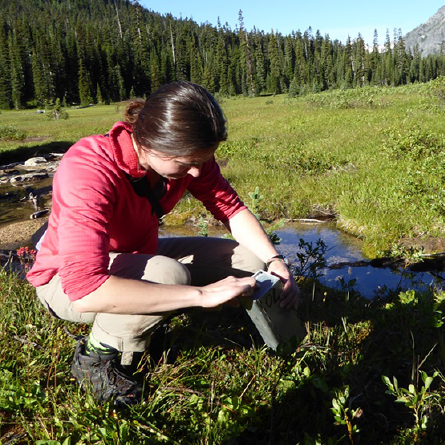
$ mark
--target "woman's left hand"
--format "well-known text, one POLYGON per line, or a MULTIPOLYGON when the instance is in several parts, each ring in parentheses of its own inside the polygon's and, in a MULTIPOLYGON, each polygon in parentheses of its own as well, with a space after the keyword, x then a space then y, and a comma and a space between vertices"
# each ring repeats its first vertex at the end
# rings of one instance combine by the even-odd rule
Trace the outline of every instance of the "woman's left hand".
POLYGON ((280 278, 283 284, 283 289, 281 295, 280 307, 288 309, 297 308, 300 298, 300 292, 297 284, 289 269, 283 262, 279 261, 272 261, 269 266, 267 272, 272 274, 280 278))

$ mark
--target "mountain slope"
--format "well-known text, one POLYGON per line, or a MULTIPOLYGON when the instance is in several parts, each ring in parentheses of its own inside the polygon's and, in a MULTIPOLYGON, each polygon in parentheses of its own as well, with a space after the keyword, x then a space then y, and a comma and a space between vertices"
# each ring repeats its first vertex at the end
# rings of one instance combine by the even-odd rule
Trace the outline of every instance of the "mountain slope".
POLYGON ((413 50, 417 44, 423 57, 432 54, 439 54, 442 46, 445 40, 445 5, 439 9, 437 13, 430 17, 426 23, 420 25, 413 30, 407 33, 404 39, 405 43, 407 49, 413 50))

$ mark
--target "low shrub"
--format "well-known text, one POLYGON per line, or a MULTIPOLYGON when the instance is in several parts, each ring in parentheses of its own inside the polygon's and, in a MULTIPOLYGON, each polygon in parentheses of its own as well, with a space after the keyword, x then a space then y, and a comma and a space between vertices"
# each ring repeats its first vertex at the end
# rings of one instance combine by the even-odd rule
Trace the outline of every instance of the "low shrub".
POLYGON ((9 125, 0 125, 0 140, 21 140, 25 139, 27 135, 26 132, 19 130, 13 126, 9 125))

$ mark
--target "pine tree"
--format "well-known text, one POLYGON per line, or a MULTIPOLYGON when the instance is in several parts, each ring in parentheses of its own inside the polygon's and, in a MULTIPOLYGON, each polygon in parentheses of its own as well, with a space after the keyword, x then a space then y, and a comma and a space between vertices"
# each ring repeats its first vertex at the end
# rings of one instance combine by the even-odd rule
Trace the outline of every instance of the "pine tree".
POLYGON ((23 67, 22 66, 16 38, 10 33, 9 40, 9 57, 11 65, 10 75, 11 83, 11 96, 13 107, 17 110, 23 108, 24 104, 24 89, 25 83, 23 67))
POLYGON ((292 81, 295 87, 300 88, 309 84, 309 66, 307 60, 305 56, 306 50, 305 52, 306 43, 301 35, 302 34, 297 34, 296 50, 295 61, 294 76, 292 81))
POLYGON ((323 85, 323 89, 329 89, 335 87, 336 81, 333 59, 333 52, 334 54, 332 43, 330 39, 329 35, 326 35, 324 40, 322 44, 321 57, 321 61, 323 69, 323 75, 322 79, 323 85))
POLYGON ((367 52, 365 47, 365 43, 363 39, 359 33, 357 40, 355 42, 355 50, 354 65, 356 69, 355 81, 357 86, 362 87, 364 86, 367 79, 367 58, 366 56, 367 52))
POLYGON ((249 34, 247 32, 244 28, 244 20, 242 10, 240 10, 239 13, 239 36, 238 34, 240 45, 240 55, 242 78, 242 89, 245 95, 250 96, 254 96, 256 92, 255 79, 254 66, 252 58, 251 49, 249 38, 249 34))
POLYGON ((83 59, 81 57, 79 60, 78 81, 79 91, 80 106, 87 106, 93 102, 90 85, 89 77, 84 65, 83 59))
POLYGON ((343 61, 344 69, 344 86, 351 89, 355 84, 355 70, 353 58, 353 50, 351 40, 352 39, 348 36, 345 47, 344 52, 344 63, 343 61))
POLYGON ((42 107, 44 104, 46 96, 46 92, 45 83, 42 74, 42 72, 38 58, 36 54, 35 49, 33 49, 32 54, 32 67, 34 90, 34 97, 36 100, 38 106, 42 107))
POLYGON ((229 88, 228 69, 229 63, 227 51, 225 45, 224 36, 221 30, 218 36, 215 58, 215 64, 217 68, 218 75, 219 81, 219 92, 221 95, 228 96, 229 94, 229 88))
POLYGON ((97 83, 96 90, 96 102, 98 105, 102 105, 106 103, 105 102, 102 95, 101 89, 99 83, 97 83))
POLYGON ((295 62, 294 41, 291 36, 287 36, 284 40, 285 41, 284 52, 284 64, 283 68, 284 80, 288 86, 293 77, 295 62))
POLYGON ((394 82, 394 76, 393 57, 392 46, 388 29, 386 33, 386 38, 384 46, 383 60, 382 60, 384 68, 383 75, 382 80, 383 78, 384 85, 392 85, 394 82))
POLYGON ((378 37, 378 33, 376 29, 374 30, 373 43, 372 53, 371 55, 368 79, 371 85, 381 85, 381 81, 382 82, 380 73, 381 69, 380 67, 381 61, 379 48, 378 37))
POLYGON ((255 84, 257 89, 256 94, 258 95, 265 91, 266 87, 266 59, 262 42, 262 35, 258 32, 254 32, 254 43, 255 51, 254 55, 255 65, 255 84))
POLYGON ((154 49, 151 51, 150 58, 150 91, 153 92, 159 88, 162 84, 162 80, 160 70, 160 63, 158 55, 157 55, 155 50, 154 49))
POLYGON ((10 109, 12 105, 11 84, 11 70, 9 56, 9 52, 6 29, 7 27, 5 22, 0 21, 0 109, 10 109))
POLYGON ((270 70, 269 74, 267 78, 267 87, 269 92, 273 94, 277 94, 281 93, 280 85, 281 81, 281 73, 279 57, 277 40, 272 30, 269 38, 268 51, 269 58, 270 64, 270 70))
POLYGON ((395 85, 402 85, 407 83, 409 71, 410 59, 407 54, 401 30, 399 28, 398 32, 397 43, 394 49, 395 59, 395 85))

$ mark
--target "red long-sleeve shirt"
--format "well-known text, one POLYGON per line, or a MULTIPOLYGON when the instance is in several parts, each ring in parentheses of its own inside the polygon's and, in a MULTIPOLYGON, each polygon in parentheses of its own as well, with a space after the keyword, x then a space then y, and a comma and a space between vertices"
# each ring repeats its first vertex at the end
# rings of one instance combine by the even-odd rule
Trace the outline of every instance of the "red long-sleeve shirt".
MULTIPOLYGON (((72 301, 79 299, 95 290, 108 279, 109 252, 156 253, 158 241, 158 218, 147 197, 137 196, 127 176, 142 178, 147 172, 141 169, 131 139, 131 125, 118 121, 108 134, 83 138, 70 148, 64 156, 54 177, 52 207, 47 230, 34 265, 26 277, 35 288, 47 283, 59 272, 63 290, 72 301)), ((203 164, 200 176, 195 178, 190 175, 176 180, 167 180, 165 194, 159 201, 165 213, 169 213, 187 190, 204 204, 207 209, 219 220, 226 221, 245 207, 231 186, 221 174, 217 162, 213 158, 203 164)))

